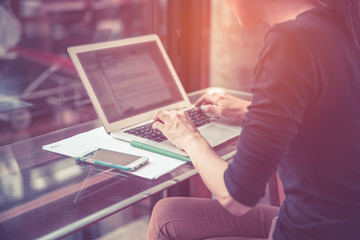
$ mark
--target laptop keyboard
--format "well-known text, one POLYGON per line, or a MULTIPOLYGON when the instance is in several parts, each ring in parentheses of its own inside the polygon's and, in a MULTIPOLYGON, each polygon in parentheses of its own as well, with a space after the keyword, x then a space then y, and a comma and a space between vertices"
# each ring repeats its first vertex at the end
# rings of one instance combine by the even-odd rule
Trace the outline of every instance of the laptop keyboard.
MULTIPOLYGON (((167 139, 160 131, 152 129, 153 122, 146 124, 124 131, 126 133, 137 136, 157 142, 161 142, 166 140, 167 139)), ((194 108, 186 111, 188 113, 194 124, 197 128, 214 121, 218 120, 218 118, 216 115, 202 112, 197 110, 198 109, 194 108)))

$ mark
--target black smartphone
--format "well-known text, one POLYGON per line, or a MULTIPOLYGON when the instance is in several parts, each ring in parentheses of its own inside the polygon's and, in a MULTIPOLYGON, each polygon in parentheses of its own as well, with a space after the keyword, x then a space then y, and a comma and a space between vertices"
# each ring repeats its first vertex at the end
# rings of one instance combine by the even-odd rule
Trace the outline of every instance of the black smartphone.
POLYGON ((119 152, 115 151, 108 150, 100 148, 90 150, 89 152, 83 154, 82 156, 76 157, 76 160, 92 164, 104 166, 118 169, 126 171, 134 171, 141 167, 145 165, 149 162, 148 158, 119 152))

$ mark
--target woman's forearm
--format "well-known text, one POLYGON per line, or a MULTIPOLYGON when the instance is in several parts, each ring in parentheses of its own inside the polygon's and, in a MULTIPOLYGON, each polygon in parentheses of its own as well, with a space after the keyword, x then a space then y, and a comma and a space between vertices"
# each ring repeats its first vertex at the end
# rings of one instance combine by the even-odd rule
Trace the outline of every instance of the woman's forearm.
POLYGON ((228 210, 235 215, 242 215, 252 208, 247 206, 246 206, 238 202, 231 197, 226 187, 224 180, 224 172, 228 167, 228 163, 218 156, 215 152, 203 138, 195 138, 190 141, 185 150, 191 159, 195 167, 199 173, 203 181, 208 188, 220 203, 228 210))

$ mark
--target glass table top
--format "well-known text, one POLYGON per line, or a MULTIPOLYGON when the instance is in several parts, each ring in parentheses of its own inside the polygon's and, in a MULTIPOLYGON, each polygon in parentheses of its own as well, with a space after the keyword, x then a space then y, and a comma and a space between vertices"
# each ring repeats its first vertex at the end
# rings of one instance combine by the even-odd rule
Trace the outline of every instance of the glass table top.
MULTIPOLYGON (((101 124, 96 120, 19 142, 0 148, 0 239, 31 239, 38 238, 49 239, 58 238, 69 234, 119 211, 154 194, 170 187, 177 183, 187 179, 196 174, 196 172, 191 163, 187 163, 156 179, 150 180, 117 170, 91 166, 77 163, 74 158, 42 150, 42 146, 52 143, 101 126, 101 124)), ((236 148, 237 139, 233 139, 215 148, 220 157, 226 155, 230 158, 236 148)), ((204 91, 188 95, 195 101, 204 91)), ((245 93, 239 93, 241 97, 248 99, 249 95, 245 93)))

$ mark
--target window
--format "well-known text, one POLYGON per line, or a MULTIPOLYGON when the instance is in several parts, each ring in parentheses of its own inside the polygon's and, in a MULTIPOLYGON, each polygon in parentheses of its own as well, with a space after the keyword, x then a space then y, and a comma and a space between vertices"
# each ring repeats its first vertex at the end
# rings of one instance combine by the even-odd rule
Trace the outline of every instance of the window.
POLYGON ((210 1, 206 0, 57 0, 3 0, 0 5, 0 146, 98 118, 97 117, 67 53, 68 46, 118 39, 155 33, 159 35, 180 78, 187 93, 209 86, 209 49, 210 17, 210 1))
POLYGON ((67 46, 112 40, 155 33, 166 43, 167 39, 168 4, 166 0, 11 0, 0 2, 0 137, 0 146, 20 140, 77 124, 97 118, 85 91, 67 54, 67 46))
POLYGON ((230 89, 245 91, 249 91, 252 83, 253 72, 264 37, 268 27, 261 24, 250 29, 243 29, 239 24, 236 18, 224 2, 217 0, 211 0, 211 9, 210 51, 210 85, 216 87, 222 87, 230 89))

